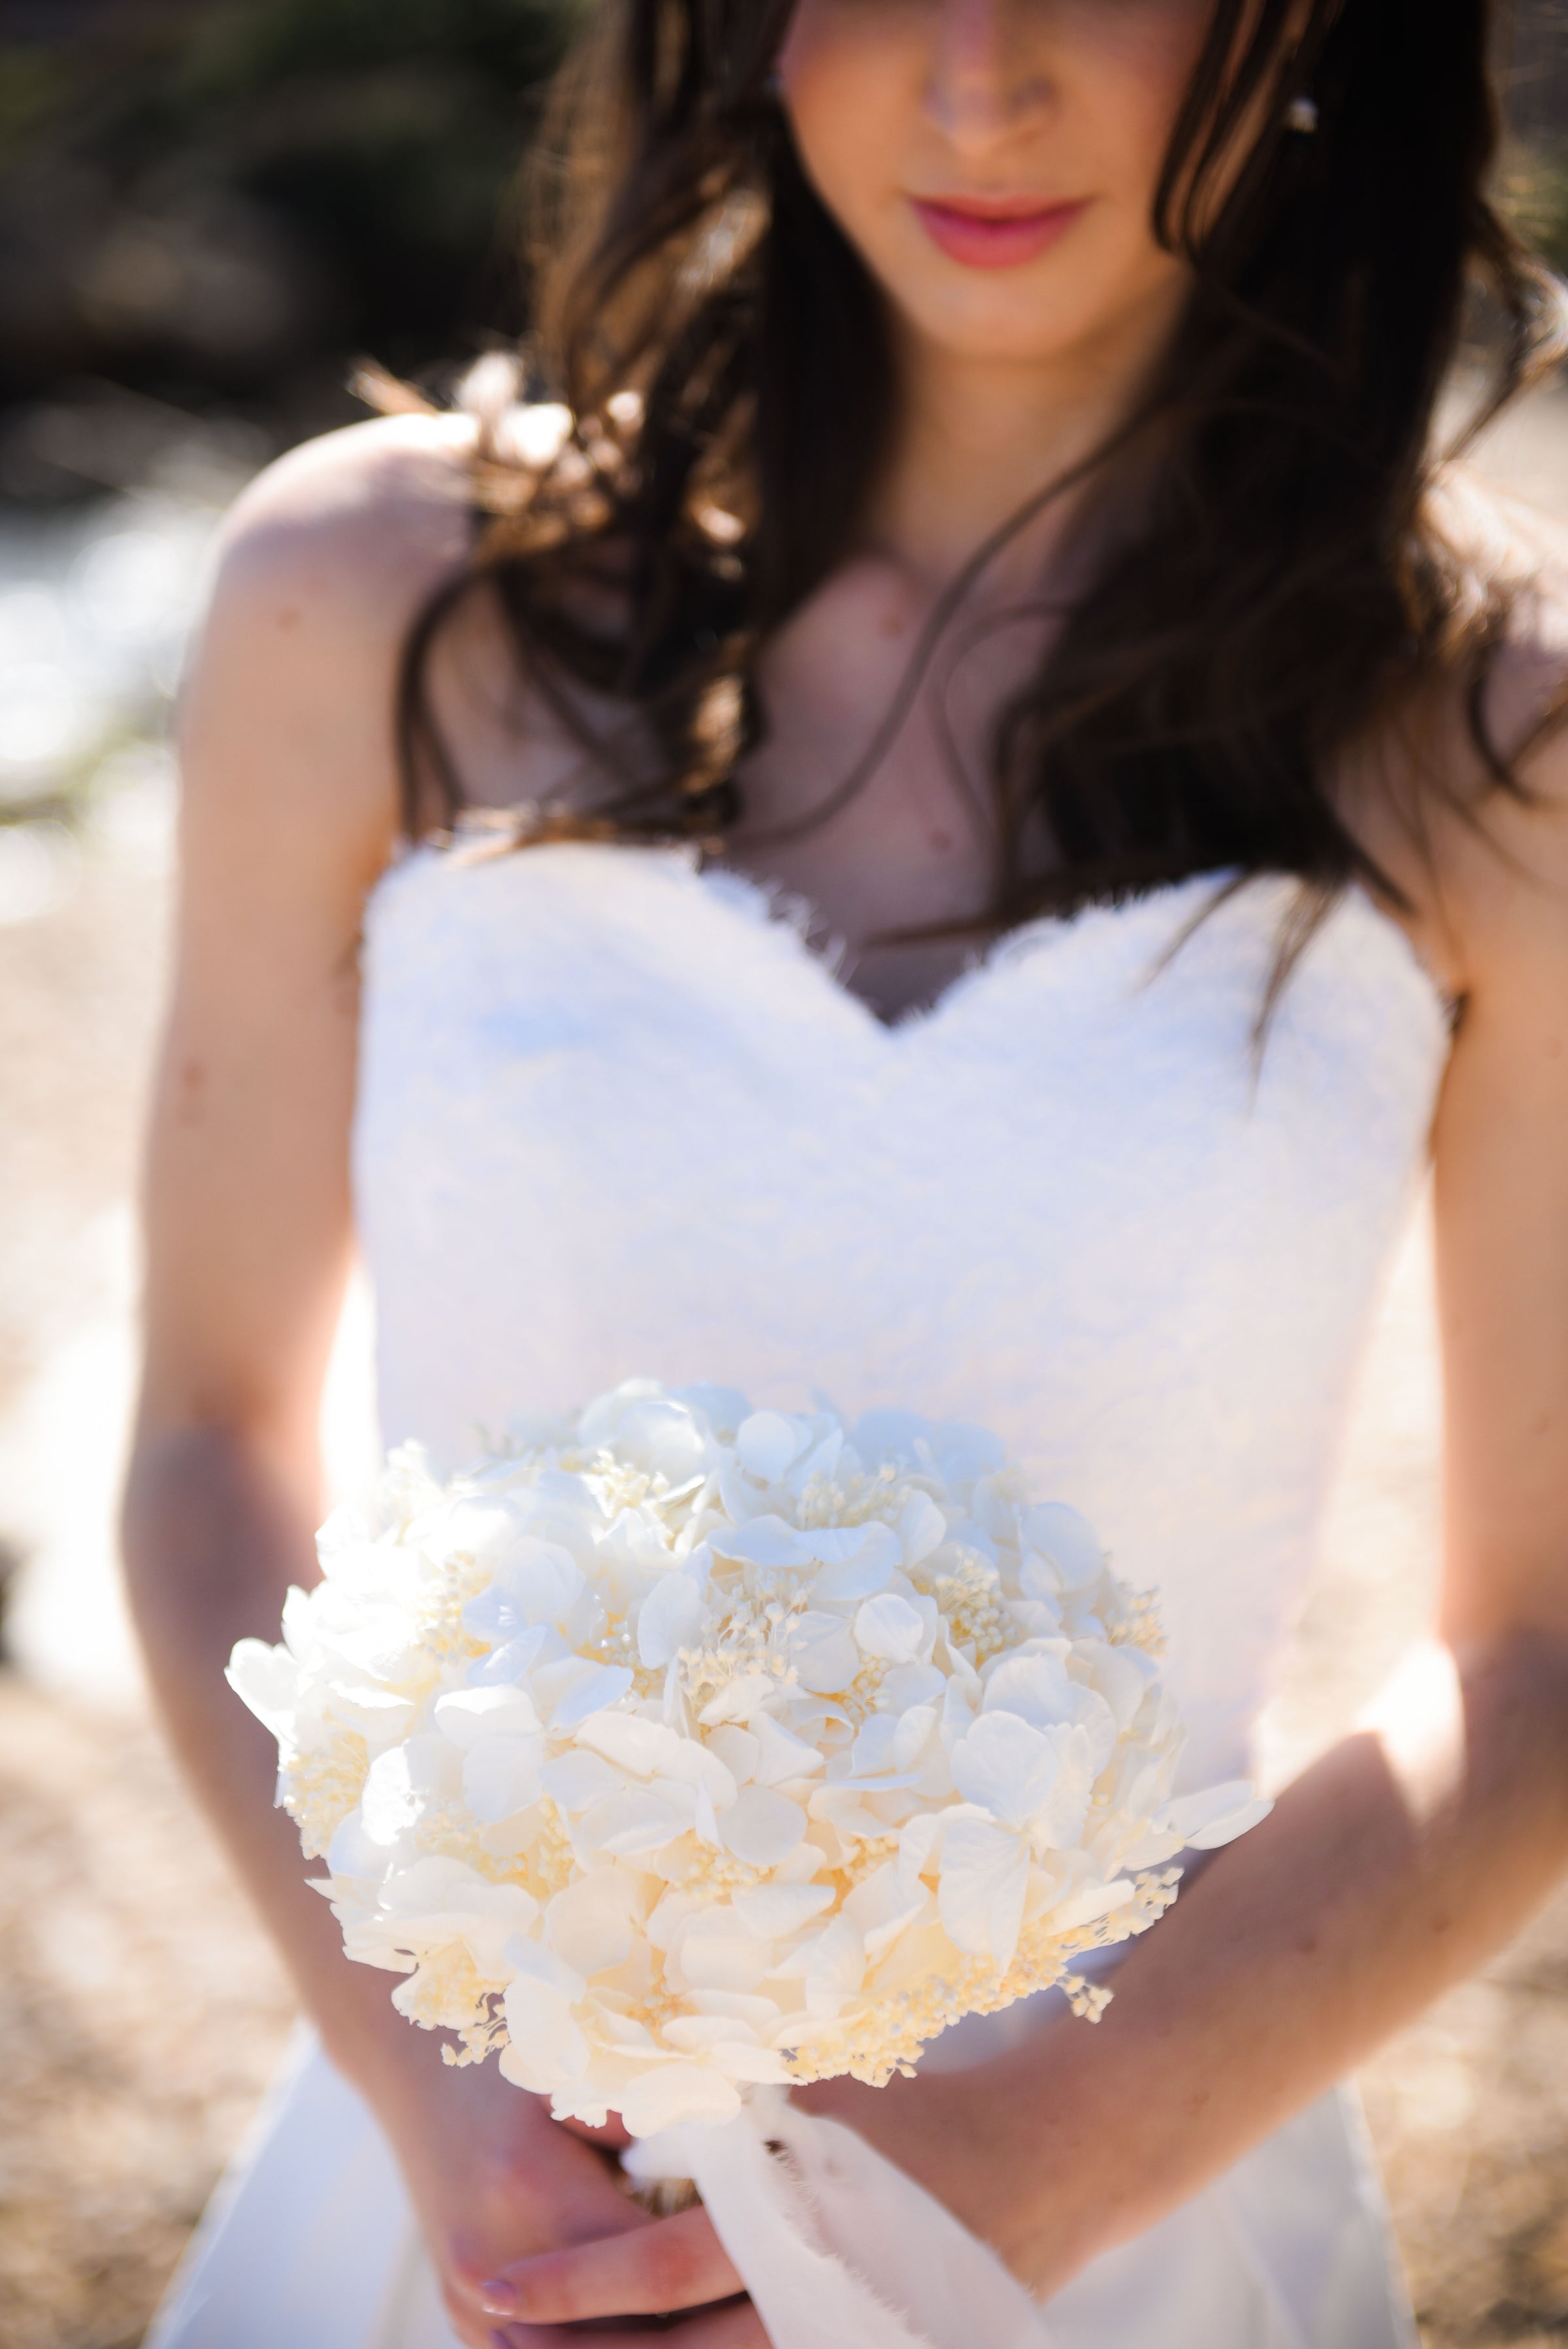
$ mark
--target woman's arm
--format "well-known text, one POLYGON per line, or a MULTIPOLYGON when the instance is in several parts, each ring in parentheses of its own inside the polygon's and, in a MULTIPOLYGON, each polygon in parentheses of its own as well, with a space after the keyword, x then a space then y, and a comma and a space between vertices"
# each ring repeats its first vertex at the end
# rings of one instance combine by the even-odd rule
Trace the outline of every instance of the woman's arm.
POLYGON ((147 1362, 123 1529, 130 1592, 155 1689, 175 1746, 289 1963, 335 2061, 377 2107, 408 2169, 464 2340, 488 2342, 471 2287, 507 2256, 637 2221, 596 2155, 562 2135, 537 2105, 492 2075, 444 2069, 436 2040, 409 2027, 390 2005, 391 1976, 346 1961, 330 1909, 308 1886, 294 1824, 273 1806, 273 1742, 226 1688, 222 1669, 238 1637, 275 1638, 286 1587, 317 1578, 312 1534, 320 1514, 316 1410, 351 1249, 348 1149, 356 1053, 356 946, 366 894, 392 851, 397 808, 392 712, 396 655, 408 620, 466 543, 463 471, 439 425, 366 427, 288 459, 242 500, 228 531, 214 601, 183 702, 182 877, 176 980, 154 1111, 147 1183, 147 1362))
POLYGON ((1115 2000, 1097 2032, 1067 2027, 1034 2052, 1026 2076, 986 2082, 1013 2131, 1012 2157, 1040 2190, 1010 2202, 1006 2249, 1041 2283, 1062 2282, 1088 2252, 1141 2230, 1224 2168, 1504 1944, 1568 1867, 1568 738, 1559 733, 1524 771, 1534 802, 1490 801, 1482 832, 1451 820, 1433 833, 1449 960, 1465 1006, 1434 1129, 1438 1281, 1445 1389, 1445 1551, 1438 1623, 1359 1727, 1285 1791, 1269 1821, 1216 1858, 1117 1972, 1115 2000))
MULTIPOLYGON (((1114 2002, 1096 2028, 1066 2018, 1000 2064, 867 2091, 842 2081, 803 2091, 802 2101, 847 2120, 944 2201, 1043 2293, 1059 2287, 1091 2256, 1141 2231, 1186 2199, 1508 1940, 1568 1865, 1568 741, 1559 735, 1527 770, 1535 802, 1490 802, 1483 833, 1455 821, 1433 835, 1449 968, 1466 1001, 1435 1130, 1439 1265, 1448 1418, 1446 1558, 1439 1623, 1361 1725, 1291 1785, 1264 1825, 1216 1856, 1116 1971, 1114 2002)), ((658 2230, 603 2252, 554 2254, 512 2271, 517 2344, 542 2344, 567 2318, 662 2306, 658 2230)), ((732 2273, 699 2212, 676 2221, 687 2305, 733 2288, 732 2273)))

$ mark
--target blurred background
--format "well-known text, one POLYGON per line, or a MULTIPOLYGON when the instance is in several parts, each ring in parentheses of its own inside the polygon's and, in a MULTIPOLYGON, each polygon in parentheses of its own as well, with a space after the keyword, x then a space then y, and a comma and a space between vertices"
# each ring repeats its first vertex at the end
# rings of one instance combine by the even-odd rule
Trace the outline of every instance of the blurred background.
MULTIPOLYGON (((111 1526, 134 1370, 134 1189, 139 1129, 165 973, 174 790, 166 725, 215 522, 240 484, 284 447, 356 415, 345 383, 359 353, 433 381, 525 320, 516 177, 545 76, 584 0, 0 0, 0 2341, 6 2349, 131 2349, 276 2059, 292 2018, 287 1986, 171 1772, 150 1722, 114 1580, 111 1526)), ((1362 2082, 1429 2349, 1540 2348, 1568 2337, 1568 1899, 1561 1899, 1497 1963, 1385 2052, 1362 2082)), ((1266 1733, 1266 1765, 1276 1782, 1337 1734, 1422 1619, 1435 1562, 1438 1408, 1425 1212, 1414 1219, 1380 1316, 1315 1586, 1266 1733)), ((1568 271, 1568 0, 1533 0, 1517 16, 1506 74, 1511 124, 1502 189, 1517 220, 1568 271)), ((1549 386, 1490 436, 1479 462, 1501 486, 1568 520, 1568 391, 1549 386)), ((366 1460, 366 1311, 348 1312, 325 1413, 331 1473, 350 1485, 366 1460)))

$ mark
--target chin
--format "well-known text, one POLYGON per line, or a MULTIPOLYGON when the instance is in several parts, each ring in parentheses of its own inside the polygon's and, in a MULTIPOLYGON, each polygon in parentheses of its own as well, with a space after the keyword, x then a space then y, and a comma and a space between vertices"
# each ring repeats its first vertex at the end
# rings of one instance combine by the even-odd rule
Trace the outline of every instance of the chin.
POLYGON ((994 285, 977 290, 975 297, 946 302, 894 302, 919 335, 927 344, 968 362, 1027 365, 1049 368, 1095 339, 1104 322, 1065 303, 1028 299, 1024 290, 994 285))

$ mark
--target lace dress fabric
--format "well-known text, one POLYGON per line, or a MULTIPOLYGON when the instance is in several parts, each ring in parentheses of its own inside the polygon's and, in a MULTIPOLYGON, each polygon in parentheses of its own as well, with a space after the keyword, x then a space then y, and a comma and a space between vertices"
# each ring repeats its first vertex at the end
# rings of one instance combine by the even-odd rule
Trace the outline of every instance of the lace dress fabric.
MULTIPOLYGON (((721 1381, 787 1408, 821 1391, 847 1413, 894 1402, 993 1426, 1047 1493, 1090 1516, 1125 1580, 1160 1589, 1193 1785, 1246 1772, 1250 1735, 1305 1585, 1357 1353, 1422 1159, 1449 1038, 1445 1007, 1402 934, 1357 891, 1346 895, 1310 941, 1258 1052, 1253 1033, 1294 884, 1263 877, 1224 893, 1209 878, 1015 933, 925 1012, 883 1027, 755 889, 674 852, 563 843, 504 856, 416 849, 382 878, 368 909, 355 1177, 362 1241, 377 1299, 382 1431, 455 1464, 519 1409, 570 1405, 630 1375, 721 1381)), ((1358 2120, 1341 2096, 1312 2108, 1150 2234, 1096 2262, 1044 2312, 1059 2349, 1389 2349, 1411 2340, 1358 2120)), ((356 2097, 305 2052, 172 2293, 153 2349, 448 2349, 446 2330, 390 2159, 356 2097)), ((936 2061, 969 2061, 1030 2023, 1026 2008, 942 2044, 936 2061)))

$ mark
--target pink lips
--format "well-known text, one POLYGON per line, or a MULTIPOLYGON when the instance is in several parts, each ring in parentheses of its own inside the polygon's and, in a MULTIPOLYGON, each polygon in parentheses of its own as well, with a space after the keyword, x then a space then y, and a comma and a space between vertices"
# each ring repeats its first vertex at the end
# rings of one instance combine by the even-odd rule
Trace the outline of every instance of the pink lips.
POLYGON ((1047 205, 1028 198, 911 199, 912 208, 931 239, 948 257, 966 266, 985 269, 1016 266, 1039 256, 1062 238, 1088 208, 1085 201, 1047 205))

